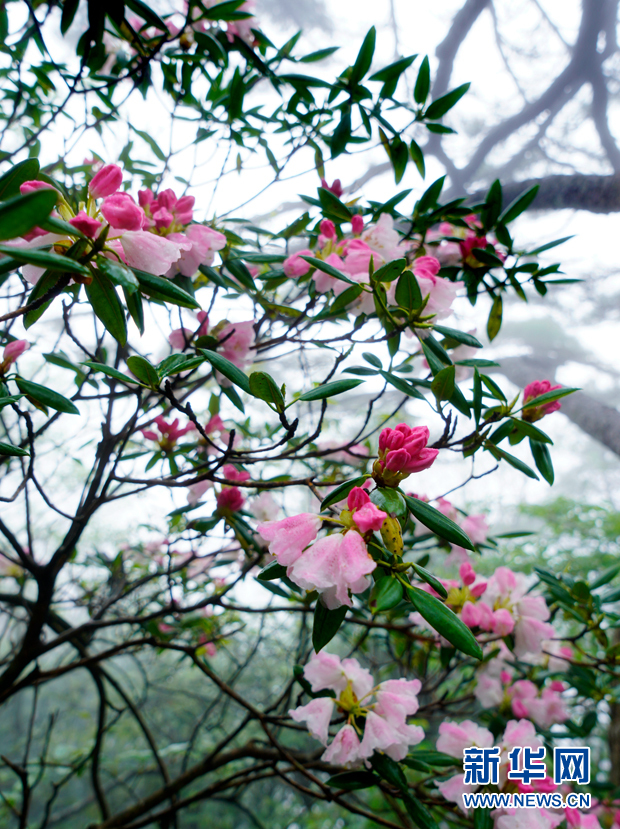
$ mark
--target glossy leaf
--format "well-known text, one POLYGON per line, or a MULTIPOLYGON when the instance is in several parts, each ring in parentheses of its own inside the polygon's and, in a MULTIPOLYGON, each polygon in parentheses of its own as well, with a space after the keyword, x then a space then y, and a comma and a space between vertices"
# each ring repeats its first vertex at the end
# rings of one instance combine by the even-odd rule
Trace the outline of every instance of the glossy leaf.
POLYGON ((10 245, 0 245, 0 252, 23 264, 30 264, 47 270, 56 272, 77 274, 90 276, 91 274, 88 268, 67 256, 61 255, 43 250, 23 248, 17 248, 10 245))
POLYGON ((348 608, 346 605, 340 607, 333 610, 329 610, 322 604, 320 600, 317 600, 315 609, 312 636, 312 641, 315 652, 317 653, 331 641, 338 631, 346 615, 348 608))
POLYGON ((372 279, 378 282, 391 282, 398 278, 403 271, 407 264, 407 260, 403 258, 391 261, 374 272, 372 279))
POLYGON ((400 276, 396 289, 395 294, 396 303, 406 311, 411 312, 420 307, 422 303, 422 297, 419 285, 415 276, 409 269, 400 276))
POLYGON ((203 355, 215 369, 248 394, 252 394, 250 387, 249 379, 246 374, 230 361, 214 351, 203 349, 199 349, 203 355))
POLYGON ((483 347, 479 340, 471 334, 441 325, 434 325, 434 329, 445 337, 475 348, 481 348, 483 347))
POLYGON ((438 599, 425 591, 413 586, 407 589, 407 595, 414 607, 418 611, 434 630, 447 640, 456 648, 462 652, 477 659, 483 659, 482 650, 471 630, 467 627, 455 613, 438 599))
POLYGON ((430 66, 428 57, 426 55, 422 60, 414 88, 414 101, 422 106, 425 102, 428 96, 430 88, 430 66))
POLYGON ((468 90, 471 84, 466 83, 449 92, 445 95, 434 101, 429 105, 425 113, 425 118, 432 120, 438 120, 456 105, 456 104, 468 90))
POLYGON ((444 368, 437 373, 434 378, 431 385, 431 389, 433 393, 438 401, 445 401, 450 400, 454 392, 455 386, 455 367, 452 365, 444 368))
POLYGON ((127 338, 127 330, 124 310, 112 283, 103 273, 98 273, 91 283, 85 286, 87 295, 94 312, 108 331, 121 345, 125 345, 127 338))
POLYGON ((157 369, 146 359, 138 355, 134 355, 127 358, 126 362, 129 369, 135 377, 147 386, 155 389, 159 387, 160 378, 157 369))
POLYGON ((392 608, 399 604, 403 596, 403 585, 398 579, 388 576, 377 581, 371 593, 369 603, 370 608, 373 613, 381 612, 392 608))
POLYGON ((55 391, 44 386, 32 382, 18 376, 16 380, 17 385, 21 392, 44 406, 63 413, 79 415, 79 411, 72 401, 55 391))
POLYGON ((15 239, 26 234, 46 219, 54 208, 58 195, 55 190, 47 189, 40 189, 21 195, 16 196, 0 203, 0 240, 15 239))
POLYGON ((253 396, 273 405, 279 412, 283 411, 285 406, 284 399, 281 391, 274 379, 267 372, 258 371, 250 374, 249 381, 250 391, 253 396))
POLYGON ((515 199, 500 216, 500 222, 505 225, 509 223, 515 219, 528 208, 535 198, 539 189, 539 185, 535 185, 523 194, 515 199))
POLYGON ((445 516, 438 510, 429 504, 414 497, 405 495, 405 500, 409 509, 413 516, 434 533, 452 543, 470 550, 474 550, 474 546, 469 538, 457 524, 445 516))
POLYGON ((503 307, 503 303, 501 294, 498 294, 494 299, 487 323, 487 334, 491 342, 494 339, 500 331, 502 323, 503 307))
POLYGON ((194 309, 200 309, 200 306, 193 297, 177 286, 170 280, 141 271, 136 269, 132 269, 137 278, 143 293, 152 298, 164 302, 169 302, 178 306, 194 309))
POLYGON ((364 771, 351 771, 337 774, 331 777, 327 780, 327 784, 334 788, 350 791, 363 789, 378 785, 379 781, 378 777, 370 772, 364 771))
POLYGON ((529 437, 530 448, 536 467, 546 481, 551 486, 554 482, 554 471, 551 457, 547 444, 529 437))
POLYGON ((325 497, 321 503, 321 512, 322 512, 332 505, 346 498, 350 492, 354 487, 361 486, 367 480, 366 476, 360 476, 345 482, 336 487, 334 490, 325 497))
POLYGON ((350 390, 360 385, 364 381, 349 379, 340 379, 317 387, 301 395, 298 399, 300 401, 309 401, 320 400, 335 396, 350 390))
POLYGON ((17 457, 28 456, 31 454, 27 450, 13 445, 2 442, 0 442, 0 456, 13 456, 17 457))

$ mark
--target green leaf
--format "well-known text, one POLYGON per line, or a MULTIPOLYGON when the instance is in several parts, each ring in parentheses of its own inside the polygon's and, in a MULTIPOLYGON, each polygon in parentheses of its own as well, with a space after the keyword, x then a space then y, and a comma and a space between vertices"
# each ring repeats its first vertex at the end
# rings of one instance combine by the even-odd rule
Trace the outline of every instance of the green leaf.
POLYGON ((419 399, 424 399, 424 396, 412 385, 404 379, 385 371, 381 370, 379 373, 387 382, 399 391, 407 395, 407 396, 419 399))
POLYGON ((487 388, 496 399, 506 402, 506 397, 500 387, 489 377, 487 375, 481 374, 480 377, 482 381, 487 388))
POLYGON ((340 47, 326 47, 328 48, 321 49, 299 58, 298 57, 298 61, 306 63, 309 62, 314 62, 322 60, 330 56, 340 49, 340 47))
POLYGON ((537 427, 527 421, 524 421, 517 418, 511 418, 514 428, 516 428, 518 432, 543 443, 553 444, 553 442, 549 436, 537 427))
POLYGON ((395 516, 399 521, 403 528, 408 520, 408 510, 402 493, 392 487, 376 487, 370 495, 371 502, 381 510, 391 516, 395 516))
POLYGON ((417 564, 413 563, 412 564, 413 569, 420 578, 428 584, 445 600, 449 594, 443 584, 433 575, 423 567, 417 564))
POLYGON ((431 389, 437 400, 442 401, 450 400, 454 392, 455 386, 455 366, 451 365, 444 368, 436 374, 431 384, 431 389))
POLYGON ((126 362, 129 369, 135 377, 145 385, 155 389, 159 387, 160 378, 157 369, 145 358, 138 355, 134 355, 127 358, 126 362))
POLYGON ((346 498, 352 489, 358 486, 362 486, 366 480, 366 476, 360 476, 348 481, 347 481, 339 485, 329 494, 325 497, 321 503, 321 512, 322 512, 332 505, 346 498))
POLYGON ((285 405, 284 398, 280 389, 273 378, 266 372, 258 371, 250 374, 249 380, 250 392, 253 396, 273 405, 279 413, 284 411, 285 405))
POLYGON ((41 223, 47 218, 55 206, 58 194, 55 190, 47 189, 41 189, 11 198, 7 201, 0 203, 0 240, 14 239, 24 235, 41 223))
POLYGON ((31 454, 26 450, 16 446, 2 442, 0 442, 0 456, 14 456, 19 457, 24 456, 28 456, 31 454))
POLYGON ((274 560, 263 569, 256 577, 259 580, 264 581, 268 581, 276 579, 281 579, 284 575, 285 577, 288 569, 274 560))
POLYGON ((137 278, 143 293, 154 299, 193 309, 200 309, 200 306, 193 297, 169 280, 132 268, 137 278))
POLYGON ((223 264, 232 275, 246 288, 250 291, 256 291, 256 286, 250 272, 245 264, 240 259, 227 259, 223 264))
POLYGON ((300 401, 309 401, 320 400, 340 394, 350 390, 360 385, 364 381, 349 379, 340 379, 317 387, 301 395, 298 399, 300 401))
POLYGON ((430 120, 438 120, 456 105, 456 104, 468 90, 471 84, 465 83, 436 100, 431 103, 424 114, 424 117, 430 120))
POLYGON ((494 821, 491 815, 489 808, 478 808, 474 810, 473 817, 473 829, 493 829, 494 821))
POLYGON ((433 329, 445 337, 475 348, 481 348, 483 347, 476 337, 468 333, 462 332, 456 329, 440 325, 435 324, 433 329))
POLYGON ((454 612, 438 599, 423 590, 412 586, 405 591, 414 607, 432 627, 436 631, 456 648, 464 653, 477 659, 482 659, 483 655, 481 648, 471 631, 454 612))
POLYGON ((554 483, 554 471, 551 457, 547 444, 529 437, 530 447, 535 464, 544 479, 551 485, 554 483))
POLYGON ((361 354, 365 361, 379 369, 383 368, 382 367, 382 363, 379 357, 374 354, 370 352, 365 352, 361 354))
POLYGON ((403 584, 396 578, 388 576, 379 580, 373 588, 369 601, 369 606, 372 613, 378 613, 392 608, 399 604, 403 596, 403 584))
POLYGON ((102 256, 97 257, 97 264, 98 270, 104 274, 113 284, 122 288, 129 293, 133 293, 139 289, 139 283, 134 273, 128 267, 121 263, 102 256))
POLYGON ((304 260, 317 269, 335 278, 353 285, 357 285, 359 284, 347 276, 328 263, 311 256, 299 256, 304 260))
POLYGON ((419 829, 438 829, 438 825, 425 805, 414 796, 408 792, 403 792, 403 801, 409 815, 419 829))
POLYGON ((44 406, 54 409, 60 412, 79 415, 79 411, 72 401, 58 393, 48 388, 24 379, 18 376, 16 380, 17 385, 21 392, 44 406))
POLYGON ((368 788, 372 786, 378 785, 379 781, 378 777, 370 772, 362 771, 351 771, 334 775, 327 780, 328 785, 335 788, 350 791, 368 788))
POLYGON ((436 207, 438 199, 444 184, 446 175, 444 175, 431 184, 427 190, 423 194, 416 205, 416 211, 418 215, 425 213, 429 209, 436 207))
POLYGON ((245 414, 245 410, 244 405, 241 399, 234 386, 222 386, 221 390, 224 395, 228 397, 228 398, 238 410, 245 414))
POLYGON ((374 26, 369 29, 363 42, 351 71, 349 78, 351 84, 358 84, 370 69, 375 49, 376 35, 376 30, 374 26))
POLYGON ((196 368, 204 363, 204 358, 197 356, 192 356, 184 354, 172 354, 163 360, 157 367, 157 372, 160 379, 164 378, 171 375, 176 374, 196 368))
POLYGON ((126 307, 130 315, 141 335, 143 334, 145 329, 142 297, 140 291, 131 292, 125 289, 123 289, 126 307))
POLYGON ((407 260, 403 258, 391 261, 374 272, 372 279, 378 282, 391 282, 400 276, 407 264, 407 260))
POLYGON ((620 572, 620 564, 616 564, 603 571, 590 585, 590 589, 594 590, 607 584, 620 572))
POLYGON ((20 186, 27 181, 33 180, 37 178, 40 167, 38 159, 34 158, 29 158, 13 166, 0 177, 0 199, 8 199, 14 196, 20 195, 20 186))
POLYGON ((94 371, 102 373, 112 378, 126 383, 139 384, 138 380, 131 377, 112 367, 93 361, 86 361, 81 364, 86 366, 94 371))
POLYGON ((559 389, 544 393, 544 394, 527 401, 527 404, 522 408, 528 408, 537 407, 557 400, 563 397, 580 390, 577 388, 572 388, 564 387, 559 389))
POLYGON ((420 307, 422 303, 422 297, 419 285, 415 276, 409 269, 400 276, 396 289, 395 294, 396 303, 406 311, 411 312, 420 307))
POLYGON ((406 58, 402 58, 390 64, 369 77, 369 81, 376 81, 384 83, 400 77, 404 70, 408 68, 413 62, 416 59, 417 55, 413 55, 406 58))
POLYGON ((515 199, 500 216, 500 222, 505 225, 516 219, 519 215, 525 211, 534 200, 539 189, 539 185, 535 185, 523 194, 515 199))
POLYGON ((399 136, 395 136, 392 140, 389 146, 389 156, 393 167, 396 184, 400 183, 404 175, 409 158, 409 154, 407 146, 399 136))
POLYGON ((503 307, 503 303, 501 294, 498 294, 494 299, 487 323, 487 334, 491 342, 496 337, 500 330, 502 322, 503 307))
POLYGON ((235 365, 221 355, 214 351, 204 349, 200 349, 201 352, 214 368, 222 374, 248 394, 252 394, 249 380, 246 374, 235 365))
POLYGON ((416 141, 412 139, 410 144, 409 151, 412 159, 420 175, 424 179, 425 177, 425 164, 423 151, 416 141))
POLYGON ((475 259, 489 267, 502 267, 503 263, 502 259, 494 253, 488 251, 483 248, 476 247, 471 252, 475 259))
POLYGON ((91 274, 88 268, 69 257, 38 249, 18 248, 8 245, 0 245, 0 253, 4 253, 16 261, 25 264, 31 264, 52 271, 66 273, 72 273, 90 276, 91 274))
POLYGON ((429 93, 430 87, 430 66, 428 56, 424 56, 419 70, 414 89, 414 98, 415 102, 421 105, 425 103, 429 93))
POLYGON ((363 290, 362 285, 352 286, 347 288, 335 298, 333 302, 321 315, 317 315, 314 319, 320 319, 325 313, 325 316, 330 316, 334 314, 342 312, 349 304, 353 302, 362 294, 363 290))
POLYGON ((125 0, 126 6, 152 26, 161 31, 162 34, 167 34, 168 32, 165 22, 154 12, 151 6, 139 0, 125 0))
POLYGON ((331 157, 335 158, 341 154, 346 148, 346 146, 351 137, 351 110, 350 105, 346 104, 341 111, 341 118, 337 126, 332 135, 330 142, 331 157))
POLYGON ((320 600, 317 600, 315 609, 313 626, 312 639, 314 649, 316 654, 331 641, 338 631, 346 615, 348 607, 344 605, 333 610, 329 610, 322 604, 320 600))
POLYGON ((438 536, 452 543, 470 550, 474 550, 474 546, 469 538, 457 524, 445 516, 435 508, 425 502, 411 496, 404 495, 405 499, 410 511, 420 522, 438 536))
POLYGON ((211 20, 222 20, 226 21, 242 19, 251 17, 252 13, 238 11, 239 7, 243 4, 243 0, 229 0, 226 2, 218 3, 211 7, 203 6, 201 10, 204 16, 211 20))
POLYGON ((64 0, 62 8, 62 12, 60 29, 62 34, 65 35, 73 21, 79 4, 79 0, 64 0))
POLYGON ((127 330, 124 310, 112 283, 103 273, 98 273, 90 284, 85 285, 87 295, 95 314, 101 321, 107 330, 121 345, 125 345, 127 340, 127 330))
POLYGON ((575 237, 571 235, 571 236, 561 238, 541 246, 530 252, 525 255, 532 256, 536 256, 543 252, 544 252, 566 242, 575 237))
MULTIPOLYGON (((441 752, 436 751, 432 749, 415 749, 411 753, 411 758, 418 759, 422 762, 429 764, 430 766, 449 767, 460 764, 460 760, 441 752)), ((401 762, 408 766, 407 758, 401 762)))
POLYGON ((403 792, 408 790, 407 781, 404 773, 400 765, 386 754, 375 751, 370 760, 373 769, 385 780, 403 792))
POLYGON ((527 476, 535 480, 539 480, 535 472, 526 464, 518 458, 490 442, 486 442, 485 447, 497 460, 502 459, 527 476))
POLYGON ((351 222, 352 214, 349 209, 336 195, 326 188, 318 187, 318 194, 321 205, 325 214, 332 217, 338 221, 351 222))
POLYGON ((494 226, 501 212, 503 200, 502 188, 499 180, 495 180, 489 190, 486 197, 484 206, 481 212, 481 216, 485 229, 489 230, 494 226))

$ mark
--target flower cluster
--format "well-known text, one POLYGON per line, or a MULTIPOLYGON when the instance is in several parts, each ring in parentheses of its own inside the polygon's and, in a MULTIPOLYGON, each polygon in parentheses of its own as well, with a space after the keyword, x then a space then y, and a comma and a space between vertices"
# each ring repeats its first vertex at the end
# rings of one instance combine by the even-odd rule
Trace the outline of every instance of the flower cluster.
POLYGON ((323 521, 319 515, 306 513, 281 520, 264 522, 258 526, 258 532, 269 545, 269 550, 283 566, 287 566, 287 575, 294 583, 307 590, 318 590, 324 603, 330 610, 343 605, 352 606, 350 595, 362 593, 370 586, 369 575, 376 567, 376 563, 369 554, 364 536, 380 529, 388 515, 372 503, 366 491, 360 487, 354 487, 348 497, 348 509, 342 512, 338 521, 343 527, 342 532, 330 534, 316 540, 323 521))
MULTIPOLYGON (((376 224, 364 229, 364 221, 361 215, 356 214, 351 217, 351 235, 339 239, 334 223, 327 219, 321 221, 317 250, 305 249, 298 251, 287 258, 283 264, 285 274, 292 278, 298 278, 307 274, 313 266, 302 257, 313 257, 323 260, 366 289, 360 296, 349 304, 348 308, 353 314, 370 313, 374 310, 373 294, 370 289, 370 265, 375 270, 392 261, 413 256, 420 243, 416 240, 404 242, 396 229, 392 217, 388 214, 381 214, 376 224)), ((426 312, 440 319, 450 314, 452 304, 463 283, 451 281, 438 275, 441 265, 440 261, 433 256, 423 255, 414 259, 411 267, 420 287, 422 297, 426 299, 426 312)), ((323 294, 332 291, 337 297, 349 287, 348 283, 316 268, 312 276, 316 291, 323 294)), ((398 283, 397 279, 386 284, 387 300, 392 306, 396 304, 395 294, 398 283)), ((339 182, 337 181, 328 189, 333 190, 339 182)))
MULTIPOLYGON (((193 223, 194 197, 188 196, 178 198, 170 188, 155 196, 150 190, 141 190, 138 204, 129 193, 120 190, 123 182, 123 171, 118 165, 108 164, 98 171, 89 183, 87 201, 80 204, 78 212, 74 212, 59 191, 56 208, 62 218, 98 246, 108 258, 119 260, 133 268, 153 274, 171 277, 178 273, 188 277, 194 276, 201 264, 212 264, 215 252, 226 247, 225 235, 205 225, 193 223)), ((70 235, 64 236, 36 228, 25 237, 9 242, 13 246, 23 248, 39 248, 51 245, 59 253, 65 252, 75 240, 70 235)), ((35 284, 43 273, 43 269, 33 265, 26 265, 22 268, 25 280, 35 284)), ((20 188, 22 193, 52 186, 44 182, 35 180, 23 183, 20 188)))
POLYGON ((372 675, 353 658, 340 660, 338 656, 320 650, 304 667, 304 677, 315 694, 324 690, 334 692, 334 696, 317 697, 308 704, 289 711, 290 716, 297 722, 305 722, 312 736, 327 747, 321 759, 336 765, 354 766, 369 758, 376 751, 382 751, 394 760, 401 760, 407 755, 409 746, 418 744, 425 737, 422 727, 407 724, 407 717, 415 714, 419 706, 417 698, 421 687, 420 681, 401 679, 385 681, 375 687, 372 675), (347 721, 328 746, 330 721, 335 710, 346 717, 347 721))
POLYGON ((570 716, 565 699, 561 694, 566 690, 563 682, 555 680, 540 690, 531 680, 518 680, 512 684, 512 671, 504 669, 498 678, 483 674, 479 677, 474 694, 483 707, 490 708, 509 709, 517 717, 530 719, 542 729, 548 729, 552 724, 565 722, 570 716))
POLYGON ((402 422, 393 429, 389 428, 382 430, 379 440, 379 456, 373 467, 374 478, 382 485, 395 487, 405 478, 411 474, 427 469, 433 464, 439 453, 437 449, 428 448, 429 429, 425 426, 411 428, 402 422))
POLYGON ((171 452, 176 446, 178 439, 186 434, 195 431, 195 425, 190 422, 187 426, 179 428, 179 422, 178 418, 168 423, 162 415, 154 418, 153 422, 157 427, 159 434, 150 429, 141 429, 142 436, 149 440, 155 441, 163 452, 171 452))

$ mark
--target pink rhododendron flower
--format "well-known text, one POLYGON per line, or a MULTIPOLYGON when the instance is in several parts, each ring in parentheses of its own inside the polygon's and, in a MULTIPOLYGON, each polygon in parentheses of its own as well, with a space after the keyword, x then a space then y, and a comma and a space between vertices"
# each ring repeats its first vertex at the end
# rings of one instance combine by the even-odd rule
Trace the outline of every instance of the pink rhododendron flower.
POLYGON ((335 179, 333 183, 330 186, 325 179, 321 177, 321 186, 325 189, 331 192, 340 199, 344 192, 340 179, 335 179))
POLYGON ((199 311, 196 316, 199 322, 199 325, 195 332, 191 332, 188 328, 182 328, 172 331, 168 337, 168 341, 172 348, 179 350, 184 350, 187 346, 190 340, 208 334, 209 321, 207 313, 203 311, 199 311))
POLYGON ((364 222, 363 217, 359 214, 354 214, 351 220, 352 232, 355 236, 359 236, 363 232, 364 226, 364 222))
POLYGON ((308 249, 303 249, 293 254, 286 258, 283 264, 284 273, 290 278, 296 278, 307 274, 311 267, 311 265, 300 257, 305 256, 314 256, 314 252, 308 249))
POLYGON ((208 490, 213 487, 212 481, 206 480, 189 485, 188 489, 187 500, 189 504, 193 506, 198 503, 203 494, 208 490))
POLYGON ((311 735, 316 739, 320 741, 323 745, 327 745, 329 737, 328 736, 329 725, 334 707, 334 702, 332 698, 326 697, 313 699, 306 705, 289 711, 289 714, 294 721, 299 722, 305 722, 311 735))
POLYGON ((236 483, 239 482, 245 482, 250 480, 251 476, 249 472, 237 469, 233 464, 227 464, 222 467, 221 476, 228 482, 236 483))
MULTIPOLYGON (((341 660, 335 655, 321 651, 312 657, 304 669, 304 676, 315 693, 322 690, 333 690, 338 696, 338 708, 343 712, 353 711, 356 717, 365 717, 364 737, 361 743, 353 726, 349 723, 340 730, 322 757, 326 761, 340 764, 353 765, 372 755, 375 750, 385 751, 393 759, 398 760, 406 756, 409 746, 419 743, 425 737, 421 727, 407 725, 406 718, 418 710, 417 696, 422 685, 418 680, 408 681, 404 679, 385 681, 375 688, 372 675, 353 658, 341 660), (371 700, 374 693, 376 701, 371 700)), ((315 705, 318 700, 289 712, 294 720, 307 722, 312 734, 324 744, 327 742, 328 726, 334 705, 333 700, 328 698, 321 706, 315 705)))
POLYGON ((24 352, 30 348, 30 343, 25 340, 15 340, 4 346, 3 360, 0 366, 0 374, 4 373, 24 352))
POLYGON ((362 534, 372 531, 375 532, 380 530, 383 523, 387 517, 387 513, 377 508, 371 501, 367 491, 360 487, 354 487, 349 494, 348 499, 348 508, 353 514, 353 520, 362 534))
POLYGON ((263 523, 274 521, 279 513, 280 507, 269 491, 264 490, 258 496, 253 499, 249 509, 254 518, 263 523))
POLYGON ((89 238, 95 239, 102 227, 102 223, 96 219, 87 215, 82 209, 75 217, 69 220, 69 224, 70 224, 89 238))
POLYGON ((304 550, 316 537, 323 521, 318 515, 304 513, 299 515, 293 516, 277 521, 267 521, 259 525, 257 529, 259 534, 269 543, 269 550, 283 566, 288 566, 294 563, 302 554, 304 550))
POLYGON ((185 243, 178 260, 172 267, 166 276, 173 276, 177 271, 188 278, 195 275, 200 265, 209 266, 214 262, 215 252, 223 249, 227 243, 225 235, 207 226, 195 224, 187 227, 184 233, 171 233, 165 238, 178 243, 185 243))
POLYGON ((158 442, 163 451, 169 451, 174 448, 179 438, 190 432, 195 431, 195 426, 191 422, 185 427, 179 428, 179 420, 177 418, 171 422, 167 422, 161 415, 154 419, 154 423, 157 427, 160 433, 159 435, 155 432, 149 429, 142 429, 140 430, 145 438, 158 442))
POLYGON ((504 689, 501 680, 483 673, 478 678, 474 693, 475 697, 479 701, 483 708, 491 708, 498 707, 502 702, 504 698, 504 689))
POLYGON ((451 722, 442 722, 439 726, 439 737, 436 744, 437 750, 461 760, 463 756, 463 749, 472 746, 483 748, 492 747, 494 743, 493 734, 487 729, 470 720, 459 723, 451 722))
POLYGON ((360 748, 360 742, 356 732, 352 725, 347 724, 339 731, 334 739, 322 756, 322 760, 336 765, 349 766, 358 764, 361 759, 360 748))
POLYGON ((238 367, 243 370, 254 361, 251 353, 252 347, 255 343, 254 320, 248 320, 243 322, 229 323, 223 327, 219 333, 219 338, 222 344, 218 349, 219 353, 238 367))
POLYGON ((403 423, 397 425, 394 429, 388 428, 382 430, 379 440, 379 458, 373 466, 373 473, 384 480, 387 485, 396 485, 404 478, 413 473, 428 469, 434 462, 438 454, 438 450, 427 447, 430 432, 426 426, 412 428, 403 423))
POLYGON ((424 730, 419 726, 402 725, 395 726, 371 710, 367 715, 363 739, 360 748, 360 755, 364 758, 369 758, 377 750, 384 752, 395 761, 401 760, 406 756, 411 745, 416 745, 424 739, 424 730))
POLYGON ((28 180, 30 181, 23 182, 20 186, 20 192, 22 195, 42 189, 55 189, 52 185, 47 182, 38 180, 28 180))
POLYGON ((487 589, 484 595, 484 601, 493 612, 493 630, 501 635, 515 631, 515 654, 520 657, 530 654, 537 654, 541 652, 543 640, 552 638, 554 634, 553 627, 545 622, 550 614, 543 596, 526 595, 529 585, 527 577, 521 573, 516 573, 505 567, 499 567, 488 581, 487 589), (509 617, 512 621, 512 629, 509 617))
POLYGON ((347 658, 341 661, 338 656, 321 650, 311 658, 304 668, 304 677, 310 684, 312 691, 316 693, 323 690, 332 690, 338 694, 345 690, 350 682, 352 691, 360 700, 368 695, 374 686, 373 678, 369 671, 361 666, 357 659, 347 658))
POLYGON ((419 285, 422 297, 429 297, 424 313, 434 314, 438 320, 450 316, 452 304, 459 290, 465 284, 461 281, 453 282, 445 278, 437 276, 440 264, 436 257, 425 256, 414 260, 413 271, 419 285))
POLYGON ((364 231, 361 238, 370 248, 380 254, 385 262, 392 261, 401 257, 404 253, 404 249, 401 245, 401 239, 400 234, 394 229, 394 220, 390 214, 382 213, 375 225, 370 227, 364 231))
POLYGON ((342 605, 353 606, 349 593, 362 593, 371 584, 368 575, 376 568, 376 563, 369 554, 361 535, 353 530, 348 532, 329 535, 317 541, 299 558, 288 568, 288 577, 305 590, 318 590, 327 608, 333 609, 342 605))
POLYGON ((561 404, 558 400, 532 407, 527 406, 528 402, 542 395, 554 390, 561 389, 562 385, 552 385, 550 381, 546 380, 534 381, 526 386, 523 393, 523 409, 522 416, 525 421, 534 422, 545 416, 561 409, 561 404))
POLYGON ((120 192, 107 197, 103 202, 100 208, 101 213, 112 228, 120 230, 135 231, 141 230, 146 225, 146 218, 143 209, 137 205, 133 199, 128 193, 120 192))
POLYGON ((321 235, 327 239, 335 240, 337 235, 334 223, 328 219, 323 219, 320 223, 320 231, 321 235))
POLYGON ((232 512, 238 511, 243 505, 246 499, 238 487, 229 487, 225 486, 216 496, 217 505, 219 510, 222 511, 226 510, 232 512))
POLYGON ((486 542, 489 528, 485 515, 481 514, 467 515, 461 522, 461 527, 475 545, 486 542))
POLYGON ((125 231, 119 239, 126 263, 132 267, 156 275, 163 275, 168 272, 172 264, 179 259, 183 250, 191 248, 191 242, 175 242, 168 239, 143 230, 135 231, 125 231))
POLYGON ((88 185, 88 189, 91 196, 96 199, 108 197, 116 192, 121 185, 123 176, 121 168, 117 165, 113 164, 109 164, 101 168, 95 175, 88 185))

